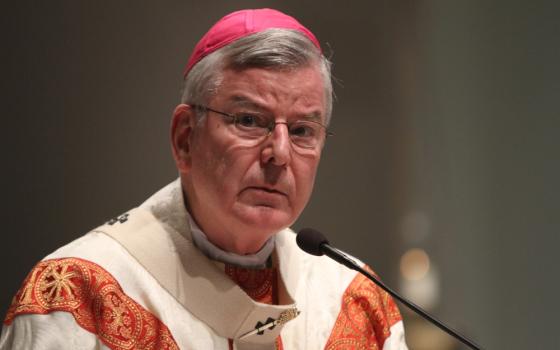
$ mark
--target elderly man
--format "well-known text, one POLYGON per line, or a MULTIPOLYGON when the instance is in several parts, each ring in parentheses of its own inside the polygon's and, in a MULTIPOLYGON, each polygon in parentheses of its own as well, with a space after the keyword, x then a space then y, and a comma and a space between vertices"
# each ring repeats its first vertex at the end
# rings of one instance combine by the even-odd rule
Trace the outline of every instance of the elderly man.
POLYGON ((32 270, 15 297, 6 317, 0 343, 0 349, 311 349, 333 348, 406 349, 401 317, 392 299, 366 279, 327 259, 306 255, 297 248, 294 233, 286 228, 298 218, 310 197, 331 113, 332 93, 330 66, 313 34, 293 18, 274 9, 236 11, 217 22, 196 46, 186 68, 183 98, 173 113, 171 136, 173 155, 181 177, 140 205, 49 255, 32 270))

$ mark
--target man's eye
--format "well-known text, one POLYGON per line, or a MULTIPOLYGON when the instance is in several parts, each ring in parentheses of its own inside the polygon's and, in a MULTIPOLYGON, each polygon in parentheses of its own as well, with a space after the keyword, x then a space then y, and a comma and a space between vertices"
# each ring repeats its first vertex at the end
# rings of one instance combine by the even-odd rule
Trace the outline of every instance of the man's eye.
POLYGON ((264 127, 265 124, 264 119, 256 115, 245 114, 241 114, 236 117, 237 124, 242 127, 251 128, 264 127))
POLYGON ((295 125, 290 129, 290 133, 292 136, 301 137, 314 137, 316 133, 315 127, 312 125, 306 125, 298 124, 300 125, 295 125))

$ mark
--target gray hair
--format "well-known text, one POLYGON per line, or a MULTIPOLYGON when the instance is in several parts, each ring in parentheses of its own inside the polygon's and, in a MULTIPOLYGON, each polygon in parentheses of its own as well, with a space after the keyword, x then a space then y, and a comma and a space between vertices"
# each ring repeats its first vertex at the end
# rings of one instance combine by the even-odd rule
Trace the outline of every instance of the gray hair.
POLYGON ((332 98, 331 63, 313 44, 310 40, 298 31, 285 29, 270 29, 265 31, 257 33, 241 38, 226 46, 217 50, 205 57, 194 66, 185 78, 181 100, 181 103, 196 105, 205 105, 212 94, 216 93, 221 80, 221 72, 226 68, 240 69, 257 67, 261 68, 282 69, 293 69, 313 65, 317 65, 323 78, 326 101, 326 123, 329 124, 332 112, 332 98))

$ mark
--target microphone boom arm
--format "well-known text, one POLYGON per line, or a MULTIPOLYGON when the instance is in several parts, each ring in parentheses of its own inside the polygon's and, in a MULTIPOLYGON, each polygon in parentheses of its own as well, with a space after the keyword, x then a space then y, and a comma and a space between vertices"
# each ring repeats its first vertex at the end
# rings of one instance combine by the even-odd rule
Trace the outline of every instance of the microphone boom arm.
POLYGON ((389 294, 403 304, 447 333, 471 348, 475 350, 482 350, 482 348, 464 336, 447 326, 437 319, 429 314, 417 305, 401 296, 386 285, 372 274, 363 268, 359 266, 356 262, 349 258, 342 252, 326 243, 321 243, 320 247, 323 253, 329 257, 351 269, 356 271, 364 275, 389 294))

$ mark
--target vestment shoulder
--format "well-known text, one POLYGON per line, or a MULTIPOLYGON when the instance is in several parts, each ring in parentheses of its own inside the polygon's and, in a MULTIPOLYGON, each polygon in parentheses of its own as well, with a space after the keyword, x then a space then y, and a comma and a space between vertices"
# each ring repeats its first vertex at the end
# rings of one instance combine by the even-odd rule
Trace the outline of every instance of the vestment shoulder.
POLYGON ((174 339, 166 326, 147 310, 125 294, 116 279, 100 266, 90 261, 78 258, 61 258, 44 260, 37 264, 24 281, 22 286, 14 298, 4 321, 5 326, 10 326, 18 315, 44 315, 56 312, 65 312, 71 314, 80 327, 97 336, 101 342, 111 349, 143 348, 148 349, 177 349, 174 339))
MULTIPOLYGON (((57 250, 36 265, 28 275, 14 298, 4 321, 6 333, 20 334, 28 325, 22 324, 23 320, 29 321, 29 325, 37 325, 38 315, 43 315, 41 320, 48 320, 49 316, 61 313, 71 315, 75 323, 87 333, 95 335, 104 345, 111 349, 129 349, 133 348, 152 349, 174 349, 178 348, 167 326, 148 310, 126 294, 116 278, 106 268, 121 276, 132 275, 126 272, 142 271, 140 265, 112 238, 97 229, 57 250), (20 330, 12 329, 15 324, 20 326, 20 330)), ((127 226, 117 226, 127 221, 125 215, 100 226, 106 229, 116 225, 115 230, 126 230, 127 226)))

